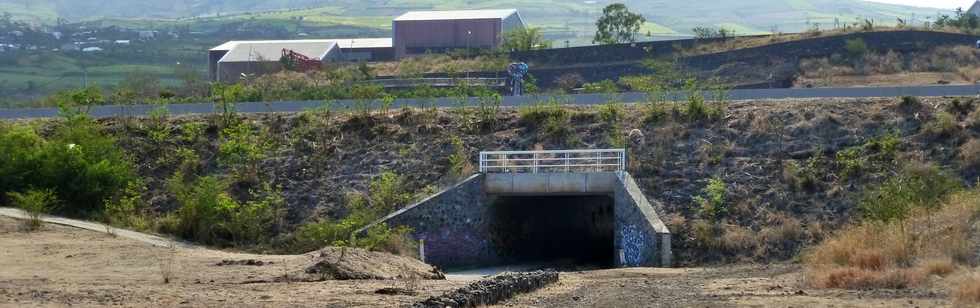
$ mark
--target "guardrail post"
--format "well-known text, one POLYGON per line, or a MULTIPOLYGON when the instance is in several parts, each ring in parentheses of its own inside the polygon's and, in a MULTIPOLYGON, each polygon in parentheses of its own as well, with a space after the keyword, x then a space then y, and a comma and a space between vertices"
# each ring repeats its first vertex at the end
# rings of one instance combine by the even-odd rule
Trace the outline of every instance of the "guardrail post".
POLYGON ((601 152, 596 152, 596 157, 595 172, 600 172, 601 170, 602 161, 601 156, 602 158, 601 152))
POLYGON ((563 153, 564 159, 564 163, 563 161, 565 171, 566 173, 570 172, 569 160, 569 156, 570 154, 566 152, 567 153, 563 153))
POLYGON ((538 173, 538 155, 539 154, 536 153, 532 154, 532 173, 538 173))
POLYGON ((485 162, 485 153, 481 152, 479 155, 479 167, 480 173, 486 173, 485 162))

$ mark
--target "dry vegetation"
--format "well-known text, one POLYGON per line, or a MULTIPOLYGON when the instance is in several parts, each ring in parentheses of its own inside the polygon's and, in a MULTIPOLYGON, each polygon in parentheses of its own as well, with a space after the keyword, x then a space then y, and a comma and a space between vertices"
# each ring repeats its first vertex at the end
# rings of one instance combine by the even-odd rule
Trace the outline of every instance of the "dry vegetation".
MULTIPOLYGON (((691 56, 715 53, 741 49, 758 47, 785 42, 790 42, 808 39, 837 36, 861 32, 907 31, 911 28, 904 28, 877 26, 869 29, 864 29, 848 26, 847 28, 829 29, 826 30, 814 29, 800 33, 778 33, 762 36, 752 36, 736 37, 719 42, 703 43, 691 48, 678 50, 682 56, 691 56)), ((955 29, 927 29, 930 31, 939 31, 955 33, 962 33, 955 29)), ((915 30, 924 30, 922 29, 912 29, 915 30)))
POLYGON ((938 47, 923 53, 903 54, 891 51, 881 53, 857 50, 855 55, 850 56, 837 54, 823 58, 802 59, 800 63, 801 79, 796 82, 800 84, 815 84, 823 86, 858 84, 862 85, 885 84, 895 84, 960 83, 972 84, 980 79, 980 51, 970 46, 956 46, 952 47, 938 47))
POLYGON ((467 72, 474 72, 499 71, 506 67, 511 61, 505 56, 499 55, 484 55, 473 57, 467 57, 442 54, 429 54, 413 57, 411 57, 394 62, 381 62, 370 65, 373 72, 380 76, 396 76, 406 78, 419 77, 424 74, 433 73, 445 73, 450 75, 454 75, 467 72))
POLYGON ((964 278, 958 282, 959 286, 955 290, 953 294, 956 304, 964 306, 980 305, 980 273, 976 273, 964 278))
MULTIPOLYGON (((947 277, 959 271, 967 271, 977 260, 977 238, 975 232, 980 212, 980 191, 966 191, 949 196, 937 209, 920 208, 916 210, 907 218, 890 222, 878 222, 870 221, 843 229, 827 240, 809 250, 803 258, 807 268, 807 282, 813 287, 856 289, 883 288, 899 289, 916 287, 927 282, 933 277, 947 277)), ((969 297, 971 286, 957 293, 958 298, 969 297)))

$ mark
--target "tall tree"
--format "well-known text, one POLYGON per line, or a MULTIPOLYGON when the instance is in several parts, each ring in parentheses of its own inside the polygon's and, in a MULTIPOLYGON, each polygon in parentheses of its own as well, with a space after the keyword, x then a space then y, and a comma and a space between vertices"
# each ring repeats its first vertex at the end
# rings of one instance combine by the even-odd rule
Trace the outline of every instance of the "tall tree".
POLYGON ((640 29, 646 20, 642 15, 631 12, 623 3, 615 3, 608 6, 603 9, 603 14, 596 23, 597 27, 597 31, 593 43, 607 44, 626 43, 630 43, 635 42, 640 29))
POLYGON ((509 51, 524 51, 538 49, 545 49, 551 47, 551 42, 544 39, 540 29, 535 27, 529 27, 527 28, 521 28, 510 31, 504 34, 504 40, 502 48, 509 51))

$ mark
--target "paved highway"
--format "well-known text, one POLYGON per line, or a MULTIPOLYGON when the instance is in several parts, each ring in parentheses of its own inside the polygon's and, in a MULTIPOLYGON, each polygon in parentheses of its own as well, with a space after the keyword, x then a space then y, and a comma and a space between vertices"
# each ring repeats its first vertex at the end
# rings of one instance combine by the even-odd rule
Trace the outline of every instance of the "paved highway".
MULTIPOLYGON (((925 97, 948 96, 971 96, 980 94, 980 85, 952 85, 946 86, 839 88, 786 89, 746 89, 732 90, 729 94, 730 100, 784 99, 795 98, 856 98, 914 96, 925 97)), ((238 103, 235 110, 240 113, 297 112, 318 108, 329 108, 333 110, 343 110, 351 108, 355 103, 350 100, 342 100, 329 103, 319 101, 289 101, 254 103, 238 103)), ((96 106, 91 109, 90 114, 97 118, 121 116, 144 116, 158 106, 150 105, 136 105, 134 106, 96 106)), ((0 109, 0 118, 5 120, 55 117, 59 114, 57 108, 22 108, 20 109, 0 109)), ((175 104, 167 105, 171 115, 204 114, 212 113, 218 110, 213 102, 198 104, 175 104)), ((559 97, 565 104, 584 105, 604 104, 609 99, 609 95, 597 94, 582 94, 559 97)), ((521 97, 504 97, 503 106, 522 106, 549 99, 549 96, 525 96, 521 97)), ((621 101, 629 103, 642 102, 646 96, 642 93, 625 93, 617 95, 621 101)), ((453 107, 459 105, 453 98, 441 98, 433 100, 436 105, 442 107, 453 107)), ((395 102, 393 108, 399 108, 403 106, 418 106, 419 101, 412 99, 403 99, 395 102)), ((469 104, 476 105, 476 98, 471 98, 469 104)), ((683 98, 684 94, 675 95, 675 99, 683 98)), ((381 104, 374 102, 375 108, 381 104)))

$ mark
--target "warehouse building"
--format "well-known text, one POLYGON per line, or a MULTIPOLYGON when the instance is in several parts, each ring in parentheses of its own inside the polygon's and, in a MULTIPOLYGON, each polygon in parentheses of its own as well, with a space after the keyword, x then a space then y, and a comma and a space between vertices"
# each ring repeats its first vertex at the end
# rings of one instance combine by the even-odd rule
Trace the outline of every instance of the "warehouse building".
POLYGON ((524 22, 516 9, 505 10, 477 10, 409 12, 396 18, 393 22, 394 45, 396 58, 432 52, 438 53, 456 49, 496 49, 502 44, 503 34, 509 31, 525 27, 524 22))
POLYGON ((281 40, 259 41, 230 41, 209 50, 209 76, 212 81, 234 82, 239 79, 242 73, 258 75, 280 71, 282 67, 280 61, 283 49, 291 50, 304 56, 325 62, 338 61, 386 61, 394 58, 391 38, 370 38, 366 39, 317 40, 281 40))
POLYGON ((231 41, 211 49, 209 53, 209 75, 212 81, 235 82, 244 74, 265 74, 283 70, 280 60, 285 49, 322 62, 337 61, 387 61, 430 52, 440 53, 457 49, 497 49, 502 43, 504 33, 525 27, 524 21, 515 9, 499 10, 427 11, 405 13, 392 22, 393 38, 371 38, 259 41, 231 41))
POLYGON ((209 67, 212 80, 223 82, 234 82, 238 80, 244 75, 259 75, 277 72, 282 70, 283 66, 280 60, 284 49, 293 51, 309 58, 323 62, 328 62, 338 59, 340 51, 337 42, 308 40, 309 41, 264 41, 230 42, 212 49, 209 56, 210 63, 209 67))

